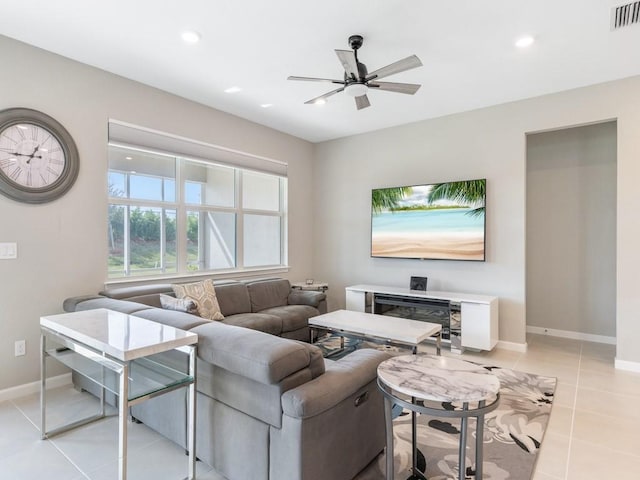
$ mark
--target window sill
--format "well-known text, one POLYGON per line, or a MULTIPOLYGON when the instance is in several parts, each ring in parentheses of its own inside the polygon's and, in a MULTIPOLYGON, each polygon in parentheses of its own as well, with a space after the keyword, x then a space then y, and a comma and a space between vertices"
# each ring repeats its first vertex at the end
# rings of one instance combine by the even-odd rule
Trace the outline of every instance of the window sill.
POLYGON ((175 281, 186 281, 190 280, 195 282, 207 278, 211 278, 215 280, 247 278, 278 273, 288 273, 290 266, 276 266, 278 267, 248 269, 219 272, 205 272, 194 274, 179 274, 169 275, 141 276, 111 279, 104 282, 104 288, 116 285, 128 285, 156 283, 172 283, 175 281))

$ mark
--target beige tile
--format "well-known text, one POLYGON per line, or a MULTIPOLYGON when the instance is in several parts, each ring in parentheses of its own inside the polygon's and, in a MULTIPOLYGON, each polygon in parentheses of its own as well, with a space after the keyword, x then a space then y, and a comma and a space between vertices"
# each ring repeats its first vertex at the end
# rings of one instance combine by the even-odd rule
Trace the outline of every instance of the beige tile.
POLYGON ((610 479, 621 480, 637 480, 640 469, 640 456, 630 455, 595 444, 573 438, 570 452, 569 465, 569 469, 567 480, 606 480, 610 479))
POLYGON ((637 396, 632 396, 614 393, 613 392, 583 388, 578 388, 578 392, 576 404, 576 410, 584 412, 616 417, 624 419, 630 419, 640 420, 640 409, 634 408, 639 400, 637 396))
MULTIPOLYGON (((542 444, 535 468, 536 475, 547 475, 548 478, 555 478, 564 479, 568 462, 570 441, 570 436, 560 435, 547 431, 543 439, 542 444)), ((538 478, 535 474, 533 478, 538 478)))
POLYGON ((640 429, 640 420, 636 419, 614 417, 576 410, 573 429, 573 438, 619 451, 619 452, 637 455, 640 450, 640 435, 637 434, 640 429))
POLYGON ((564 480, 565 477, 557 477, 535 471, 532 477, 532 480, 564 480))
MULTIPOLYGON (((65 452, 68 458, 76 464, 82 471, 90 471, 108 465, 118 458, 118 417, 110 417, 90 424, 81 428, 75 429, 55 437, 51 441, 55 443, 56 447, 65 452)), ((133 457, 137 452, 144 451, 151 445, 163 438, 143 424, 130 423, 128 425, 128 454, 133 457)))
POLYGON ((571 435, 573 418, 573 408, 564 407, 559 405, 553 405, 551 412, 551 414, 547 428, 547 432, 568 437, 571 435))
POLYGON ((40 440, 40 431, 10 402, 4 402, 0 407, 0 459, 5 458, 19 452, 24 449, 29 447, 36 442, 40 440))
POLYGON ((35 440, 29 445, 18 452, 0 460, 0 477, 4 479, 37 480, 47 479, 48 480, 67 480, 77 478, 81 472, 58 450, 49 442, 49 441, 35 440))
POLYGON ((614 359, 612 359, 601 357, 588 357, 582 356, 580 364, 580 371, 583 372, 600 373, 598 374, 610 375, 615 374, 616 369, 615 368, 614 359))
POLYGON ((553 377, 557 378, 559 382, 576 385, 577 383, 579 370, 577 364, 571 365, 567 365, 560 362, 546 362, 530 360, 526 357, 516 363, 515 370, 541 375, 553 377))
POLYGON ((612 361, 612 363, 615 358, 616 354, 616 346, 614 345, 601 343, 589 342, 583 342, 581 352, 583 357, 593 358, 608 359, 612 361))
MULTIPOLYGON (((188 456, 185 455, 184 450, 168 440, 158 436, 158 440, 148 448, 128 456, 127 468, 128 478, 139 480, 176 479, 188 477, 188 456)), ((110 480, 118 478, 118 464, 117 457, 106 465, 96 470, 87 471, 88 476, 93 480, 110 480)), ((196 464, 197 478, 201 480, 205 478, 225 480, 223 477, 211 472, 211 467, 199 460, 196 464), (207 477, 201 476, 207 472, 207 477)))
POLYGON ((571 408, 573 408, 576 400, 576 391, 577 389, 575 384, 571 384, 559 382, 557 382, 556 389, 554 395, 554 406, 561 406, 571 408))
POLYGON ((546 335, 529 334, 527 337, 528 347, 528 351, 532 351, 543 350, 551 352, 580 354, 582 347, 582 343, 581 341, 546 335))
MULTIPOLYGON (((75 389, 71 386, 66 386, 49 390, 48 389, 46 397, 46 420, 47 432, 59 426, 67 424, 80 419, 89 417, 99 413, 99 402, 97 398, 86 392, 81 392, 75 389)), ((39 428, 41 420, 40 413, 40 394, 33 394, 13 401, 17 408, 39 428)), ((118 413, 115 408, 108 406, 107 413, 112 415, 118 413)))
POLYGON ((615 370, 608 374, 585 371, 580 372, 578 387, 598 390, 620 394, 640 397, 640 373, 628 372, 615 370))

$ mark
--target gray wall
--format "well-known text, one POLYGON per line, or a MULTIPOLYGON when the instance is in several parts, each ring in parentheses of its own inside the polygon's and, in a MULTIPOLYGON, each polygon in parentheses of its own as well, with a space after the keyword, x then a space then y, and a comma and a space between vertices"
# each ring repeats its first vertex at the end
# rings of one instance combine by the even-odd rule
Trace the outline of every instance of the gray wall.
POLYGON ((311 277, 313 241, 311 211, 313 145, 307 142, 233 116, 0 36, 0 57, 5 65, 11 65, 0 77, 0 109, 20 106, 41 110, 61 122, 72 135, 79 149, 81 164, 78 180, 68 194, 56 201, 46 205, 25 205, 0 196, 0 242, 18 242, 17 260, 0 260, 0 390, 39 379, 39 316, 46 314, 60 313, 63 298, 76 295, 94 293, 102 289, 106 278, 107 236, 106 225, 107 199, 107 122, 110 118, 250 153, 289 162, 289 273, 284 275, 294 280, 311 277), (27 339, 27 356, 14 358, 14 340, 27 339))
MULTIPOLYGON (((627 79, 496 106, 317 144, 314 166, 316 233, 315 277, 331 282, 331 308, 344 306, 344 286, 364 282, 406 287, 411 275, 429 276, 429 288, 495 295, 500 298, 500 341, 524 345, 526 341, 525 275, 526 215, 526 134, 617 119, 616 264, 616 316, 617 360, 630 368, 640 368, 640 323, 636 320, 640 307, 640 297, 637 293, 637 273, 640 269, 640 250, 636 247, 640 234, 640 197, 637 193, 637 183, 640 176, 640 109, 640 76, 627 79), (483 177, 487 179, 487 259, 485 263, 380 259, 370 259, 370 192, 372 188, 483 177)), ((437 95, 433 91, 421 95, 437 95)))
POLYGON ((614 121, 600 124, 529 135, 527 139, 527 206, 526 313, 528 326, 615 337, 616 231, 616 125, 614 121))

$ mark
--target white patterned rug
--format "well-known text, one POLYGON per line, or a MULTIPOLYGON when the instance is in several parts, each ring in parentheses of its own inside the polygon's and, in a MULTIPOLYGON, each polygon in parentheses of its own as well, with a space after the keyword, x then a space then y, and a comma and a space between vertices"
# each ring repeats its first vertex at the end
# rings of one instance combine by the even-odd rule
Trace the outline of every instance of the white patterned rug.
MULTIPOLYGON (((485 416, 483 480, 530 480, 549 419, 556 386, 556 378, 535 375, 489 365, 482 365, 498 377, 501 383, 501 397, 499 407, 485 416)), ((458 478, 459 420, 418 415, 417 437, 419 449, 422 454, 418 466, 429 480, 452 480, 458 478)), ((409 412, 405 411, 394 420, 394 480, 405 480, 411 475, 411 424, 409 412)), ((383 454, 353 480, 380 480, 384 478, 385 462, 383 454)), ((466 464, 475 466, 475 419, 470 418, 466 464)), ((327 339, 319 345, 328 353, 336 348, 335 339, 327 339)), ((467 467, 466 479, 475 479, 474 470, 467 467)), ((376 348, 373 344, 354 344, 351 350, 365 346, 376 348)), ((454 404, 446 407, 461 408, 454 404)), ((401 350, 402 355, 408 350, 401 350)))

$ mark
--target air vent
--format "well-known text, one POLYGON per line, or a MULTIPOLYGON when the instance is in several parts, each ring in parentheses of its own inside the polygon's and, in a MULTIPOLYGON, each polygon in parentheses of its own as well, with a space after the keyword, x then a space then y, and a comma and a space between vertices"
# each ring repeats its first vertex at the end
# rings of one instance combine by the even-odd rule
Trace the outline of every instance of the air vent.
POLYGON ((612 8, 611 15, 611 30, 616 30, 631 25, 640 23, 640 1, 636 1, 628 4, 612 8))

